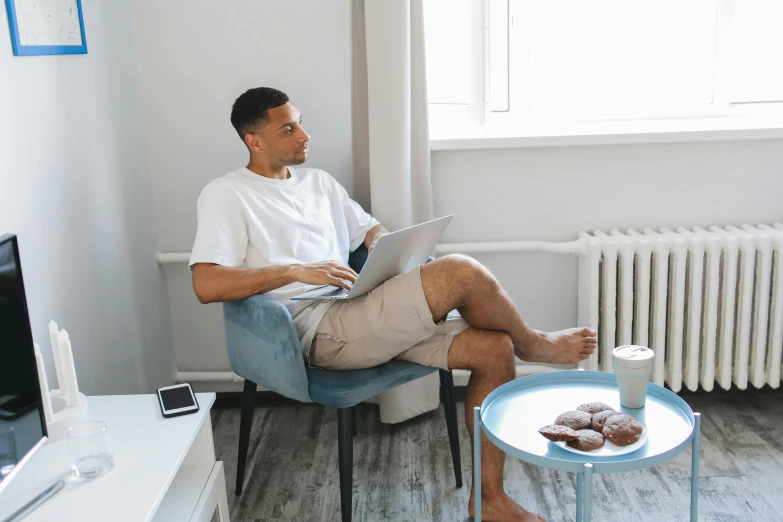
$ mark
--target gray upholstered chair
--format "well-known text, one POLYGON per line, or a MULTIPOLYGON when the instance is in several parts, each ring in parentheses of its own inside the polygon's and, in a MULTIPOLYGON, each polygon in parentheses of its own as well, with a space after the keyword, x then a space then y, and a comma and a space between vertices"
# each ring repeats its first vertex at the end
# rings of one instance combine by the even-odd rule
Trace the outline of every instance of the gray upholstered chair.
MULTIPOLYGON (((441 396, 446 415, 447 427, 457 487, 462 486, 456 405, 451 372, 408 362, 394 360, 376 367, 362 370, 332 371, 307 367, 301 352, 300 342, 290 314, 285 306, 262 295, 256 295, 240 301, 223 303, 229 359, 233 372, 245 379, 242 397, 236 484, 236 495, 241 495, 244 477, 253 414, 254 394, 258 385, 300 402, 314 402, 338 410, 338 447, 342 521, 350 522, 352 513, 352 474, 353 454, 352 437, 356 432, 354 406, 376 395, 436 371, 440 372, 441 396)), ((349 265, 359 273, 367 258, 367 249, 363 246, 350 255, 349 265)))

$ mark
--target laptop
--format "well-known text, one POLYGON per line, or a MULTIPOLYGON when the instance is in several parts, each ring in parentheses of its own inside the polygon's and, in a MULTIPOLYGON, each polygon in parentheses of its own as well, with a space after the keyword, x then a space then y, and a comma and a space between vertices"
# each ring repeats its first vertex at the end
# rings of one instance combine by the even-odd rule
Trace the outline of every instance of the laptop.
POLYGON ((350 291, 331 285, 325 285, 307 291, 292 298, 292 300, 328 300, 351 299, 363 295, 379 286, 389 279, 406 272, 426 262, 453 216, 449 215, 440 218, 384 235, 379 239, 350 291))

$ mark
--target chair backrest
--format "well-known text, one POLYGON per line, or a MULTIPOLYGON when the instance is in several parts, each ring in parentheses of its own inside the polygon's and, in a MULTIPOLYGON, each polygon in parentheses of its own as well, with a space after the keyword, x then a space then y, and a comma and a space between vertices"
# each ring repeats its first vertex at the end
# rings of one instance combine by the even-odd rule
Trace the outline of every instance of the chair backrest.
MULTIPOLYGON (((304 402, 311 402, 305 365, 302 355, 299 340, 290 314, 284 305, 263 295, 255 295, 243 300, 223 303, 228 354, 232 369, 238 375, 287 397, 304 402)), ((363 245, 349 255, 349 264, 357 273, 361 271, 368 257, 368 249, 363 245)))
POLYGON ((232 370, 238 375, 277 393, 302 402, 311 402, 305 365, 300 343, 292 318, 286 306, 263 295, 256 295, 239 301, 223 303, 223 307, 228 354, 232 370))
MULTIPOLYGON (((366 262, 369 255, 369 252, 366 246, 363 244, 349 255, 349 265, 352 269, 358 273, 361 271, 366 262)), ((425 263, 428 263, 434 261, 434 257, 430 256, 425 263)))
POLYGON ((358 273, 361 271, 369 255, 367 247, 363 244, 353 252, 349 254, 349 265, 352 269, 358 273))

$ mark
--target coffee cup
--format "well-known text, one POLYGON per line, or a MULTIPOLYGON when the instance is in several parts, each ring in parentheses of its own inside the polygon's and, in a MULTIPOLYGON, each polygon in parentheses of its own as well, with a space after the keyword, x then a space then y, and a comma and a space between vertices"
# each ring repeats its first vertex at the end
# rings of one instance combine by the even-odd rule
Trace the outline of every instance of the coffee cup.
POLYGON ((620 404, 626 408, 641 408, 645 406, 647 388, 652 375, 655 355, 652 349, 646 347, 633 345, 616 347, 612 352, 613 368, 616 375, 620 396, 620 404))

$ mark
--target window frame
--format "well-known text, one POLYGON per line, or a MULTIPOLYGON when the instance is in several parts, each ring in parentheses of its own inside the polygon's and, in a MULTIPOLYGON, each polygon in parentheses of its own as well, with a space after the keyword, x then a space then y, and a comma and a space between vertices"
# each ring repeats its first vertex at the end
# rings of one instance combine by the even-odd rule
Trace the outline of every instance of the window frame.
POLYGON ((483 15, 476 18, 472 33, 480 28, 483 33, 482 44, 481 59, 471 69, 481 76, 483 89, 473 90, 469 107, 439 104, 429 104, 431 145, 435 151, 456 148, 481 148, 481 140, 487 140, 486 148, 522 146, 547 146, 560 143, 567 144, 637 143, 719 139, 765 139, 783 137, 783 101, 757 102, 731 102, 729 84, 731 20, 735 0, 718 0, 712 103, 707 105, 656 106, 650 105, 592 114, 544 111, 531 111, 529 105, 529 55, 510 59, 513 48, 527 49, 525 25, 526 20, 516 20, 512 2, 519 4, 526 0, 480 0, 483 15), (508 81, 508 110, 493 111, 490 96, 490 5, 506 4, 508 19, 507 77, 508 81), (523 101, 525 109, 521 111, 515 106, 523 101))

